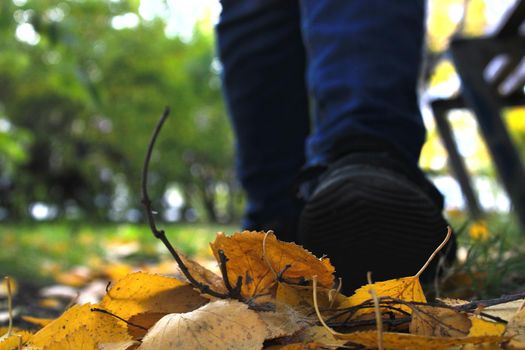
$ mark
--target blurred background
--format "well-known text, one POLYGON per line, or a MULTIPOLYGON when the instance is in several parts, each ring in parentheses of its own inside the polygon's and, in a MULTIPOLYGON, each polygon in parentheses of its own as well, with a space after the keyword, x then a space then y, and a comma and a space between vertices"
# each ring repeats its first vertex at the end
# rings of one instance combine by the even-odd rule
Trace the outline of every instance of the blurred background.
MULTIPOLYGON (((214 29, 221 7, 217 0, 1 0, 0 5, 0 275, 11 275, 29 290, 35 285, 58 283, 78 288, 102 276, 107 279, 117 278, 137 268, 169 273, 174 265, 162 265, 168 258, 165 249, 158 245, 146 226, 140 201, 140 180, 142 164, 150 135, 165 105, 171 106, 172 112, 157 143, 150 167, 150 194, 160 221, 176 247, 204 261, 209 255, 207 244, 219 230, 230 232, 237 230, 243 206, 243 194, 233 175, 233 139, 221 95, 220 64, 214 52, 214 29)), ((453 36, 480 36, 492 34, 516 0, 428 0, 427 66, 421 83, 422 109, 429 133, 421 161, 422 166, 445 195, 447 213, 461 236, 460 264, 450 278, 452 285, 470 285, 460 293, 478 296, 490 295, 524 286, 523 237, 510 212, 510 202, 500 185, 472 114, 465 110, 454 110, 449 115, 460 153, 466 163, 485 216, 473 222, 466 214, 466 204, 459 186, 447 165, 447 153, 441 143, 427 102, 433 98, 451 96, 459 90, 460 81, 451 62, 442 56, 453 36)), ((525 154, 525 108, 505 110, 505 121, 518 148, 525 154)))

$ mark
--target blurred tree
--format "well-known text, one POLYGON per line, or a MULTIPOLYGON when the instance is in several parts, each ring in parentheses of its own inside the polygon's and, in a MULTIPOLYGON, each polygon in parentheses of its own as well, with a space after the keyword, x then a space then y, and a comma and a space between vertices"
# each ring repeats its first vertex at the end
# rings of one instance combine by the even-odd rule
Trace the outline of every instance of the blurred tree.
MULTIPOLYGON (((3 191, 10 193, 9 200, 0 205, 9 210, 11 219, 24 217, 29 204, 39 201, 55 205, 60 215, 64 215, 71 209, 91 218, 125 219, 129 209, 139 208, 139 178, 147 143, 158 117, 166 104, 172 106, 172 117, 165 126, 151 164, 151 196, 160 199, 170 183, 178 183, 186 200, 186 207, 202 208, 209 219, 216 221, 231 218, 236 212, 218 212, 217 193, 225 187, 233 199, 236 194, 232 179, 232 138, 223 107, 211 33, 203 31, 197 26, 190 41, 165 35, 165 24, 162 19, 144 20, 138 13, 139 0, 55 1, 51 0, 5 1, 0 4, 0 103, 5 113, 5 118, 19 133, 9 133, 11 139, 16 140, 24 135, 25 142, 14 142, 25 156, 13 162, 0 160, 1 176, 10 180, 0 182, 3 191)), ((0 133, 0 151, 4 145, 0 133)))

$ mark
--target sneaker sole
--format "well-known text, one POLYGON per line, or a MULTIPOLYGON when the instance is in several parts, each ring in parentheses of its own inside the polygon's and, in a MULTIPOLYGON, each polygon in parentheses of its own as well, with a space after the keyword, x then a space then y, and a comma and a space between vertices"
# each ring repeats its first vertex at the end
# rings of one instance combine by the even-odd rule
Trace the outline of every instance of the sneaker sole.
MULTIPOLYGON (((414 275, 446 236, 447 224, 433 201, 414 184, 398 174, 385 169, 360 165, 344 166, 332 174, 323 182, 308 201, 299 219, 299 235, 301 243, 308 249, 318 256, 326 255, 330 258, 338 276, 343 278, 343 290, 347 293, 366 283, 366 274, 370 270, 375 281, 414 275)), ((435 263, 434 267, 430 266, 426 275, 427 280, 434 275, 435 263)))

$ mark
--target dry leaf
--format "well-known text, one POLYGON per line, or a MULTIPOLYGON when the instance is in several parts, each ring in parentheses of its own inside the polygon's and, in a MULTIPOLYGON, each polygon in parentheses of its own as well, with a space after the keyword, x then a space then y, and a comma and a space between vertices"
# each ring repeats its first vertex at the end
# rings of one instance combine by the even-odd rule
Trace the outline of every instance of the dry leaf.
MULTIPOLYGON (((278 306, 283 304, 293 306, 306 306, 310 307, 314 305, 313 300, 313 288, 309 286, 300 286, 283 283, 278 283, 276 291, 275 300, 278 306)), ((321 288, 317 287, 317 301, 320 308, 324 308, 329 307, 330 303, 329 298, 329 294, 330 290, 325 288, 321 288)))
POLYGON ((144 338, 139 350, 167 350, 171 349, 196 350, 217 350, 221 349, 238 350, 261 350, 266 331, 266 326, 254 311, 248 309, 246 304, 230 300, 218 300, 210 303, 198 309, 188 313, 166 315, 153 326, 144 338))
POLYGON ((418 306, 413 308, 412 319, 409 329, 411 334, 427 336, 452 337, 458 337, 467 336, 472 325, 472 323, 467 314, 451 309, 438 307, 424 306, 418 306))
POLYGON ((465 300, 453 298, 436 298, 436 300, 446 305, 451 306, 458 306, 462 305, 467 304, 470 302, 465 300))
POLYGON ((504 335, 512 337, 506 348, 511 349, 525 349, 525 308, 523 308, 512 317, 508 323, 505 331, 504 335))
POLYGON ((197 262, 179 253, 183 261, 191 275, 199 282, 204 284, 210 286, 212 290, 222 293, 227 292, 222 278, 213 272, 203 266, 197 262))
POLYGON ((471 336, 484 336, 488 335, 501 336, 504 334, 506 326, 502 323, 499 323, 483 319, 477 316, 471 316, 470 318, 472 325, 468 335, 471 336))
POLYGON ((126 330, 126 324, 112 316, 98 312, 91 311, 91 308, 100 306, 87 304, 81 306, 76 305, 69 309, 57 319, 53 321, 33 335, 29 340, 29 345, 36 348, 43 347, 54 342, 58 344, 62 341, 67 338, 71 341, 76 336, 70 335, 78 332, 81 328, 85 327, 89 336, 95 343, 102 342, 113 342, 131 339, 126 330))
POLYGON ((268 312, 259 312, 258 314, 260 318, 266 325, 266 335, 265 339, 272 339, 285 336, 289 336, 302 329, 315 323, 315 320, 304 315, 290 306, 284 306, 277 312, 270 311, 268 312))
MULTIPOLYGON (((394 350, 422 350, 420 349, 431 350, 446 349, 450 347, 468 344, 472 344, 476 345, 484 343, 494 343, 503 342, 509 338, 494 336, 466 337, 443 337, 425 336, 410 334, 385 332, 383 335, 383 344, 385 349, 394 350)), ((356 332, 345 334, 338 334, 336 338, 339 338, 371 348, 377 348, 377 331, 364 331, 362 332, 356 332)))
POLYGON ((317 350, 326 349, 321 346, 321 345, 314 342, 306 344, 301 343, 297 343, 282 345, 275 345, 268 347, 264 348, 264 350, 317 350))
POLYGON ((229 237, 219 233, 211 246, 215 258, 220 262, 218 250, 222 250, 228 260, 227 264, 228 276, 231 284, 235 286, 238 276, 242 277, 242 295, 249 298, 268 293, 276 283, 276 274, 281 273, 283 278, 287 281, 297 283, 303 280, 310 281, 315 274, 318 278, 319 285, 330 289, 333 284, 333 275, 334 269, 328 259, 320 260, 312 254, 296 244, 278 241, 274 234, 269 233, 244 231, 229 237), (263 253, 263 240, 265 244, 263 253))
POLYGON ((483 309, 483 313, 500 318, 509 322, 519 310, 520 306, 525 302, 525 298, 501 304, 494 305, 483 309))
POLYGON ((112 343, 105 343, 99 344, 99 350, 132 350, 137 348, 140 344, 140 342, 133 340, 129 340, 127 341, 118 342, 112 343))
POLYGON ((113 313, 127 320, 132 316, 146 312, 165 313, 163 314, 172 313, 187 312, 196 309, 204 304, 208 301, 201 297, 188 283, 180 281, 176 279, 162 276, 139 272, 128 275, 113 285, 101 302, 100 307, 113 313))
MULTIPOLYGON (((356 306, 370 299, 369 289, 374 289, 378 297, 389 297, 406 301, 421 302, 427 302, 418 278, 414 276, 401 278, 383 281, 365 285, 356 290, 354 294, 341 303, 340 309, 356 306)), ((412 314, 412 309, 405 305, 394 305, 394 306, 412 314)), ((370 311, 366 309, 364 310, 360 310, 354 315, 356 316, 370 311)))

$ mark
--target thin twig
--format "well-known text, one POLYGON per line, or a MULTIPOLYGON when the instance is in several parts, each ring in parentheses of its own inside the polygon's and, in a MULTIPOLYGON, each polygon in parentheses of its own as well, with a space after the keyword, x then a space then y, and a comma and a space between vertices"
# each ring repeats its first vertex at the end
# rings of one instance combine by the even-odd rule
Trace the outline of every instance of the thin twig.
POLYGON ((228 259, 222 249, 218 249, 219 261, 219 265, 220 269, 223 279, 224 284, 229 294, 229 296, 235 299, 241 300, 243 299, 241 293, 240 294, 242 283, 242 276, 238 276, 237 282, 235 287, 232 287, 231 283, 230 283, 228 274, 227 265, 228 259))
POLYGON ((230 295, 218 292, 211 289, 210 286, 204 284, 197 281, 191 274, 181 258, 167 238, 164 230, 159 230, 156 226, 152 208, 152 204, 147 191, 147 183, 149 164, 156 139, 165 121, 169 115, 170 111, 169 107, 166 107, 151 137, 144 162, 141 185, 142 191, 142 203, 145 209, 145 213, 151 230, 155 237, 162 241, 162 242, 176 261, 181 271, 188 280, 192 286, 199 290, 201 293, 206 294, 223 299, 230 297, 230 295))
POLYGON ((509 302, 519 300, 525 298, 525 292, 518 293, 509 295, 505 295, 499 298, 484 300, 473 301, 465 304, 460 305, 453 307, 457 310, 462 311, 471 311, 476 309, 480 306, 488 307, 509 302))
POLYGON ((144 327, 133 323, 121 317, 106 310, 98 308, 91 308, 90 310, 93 312, 98 312, 109 315, 122 321, 131 326, 147 331, 148 329, 144 327))

